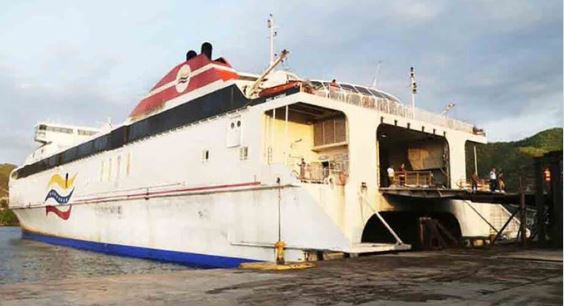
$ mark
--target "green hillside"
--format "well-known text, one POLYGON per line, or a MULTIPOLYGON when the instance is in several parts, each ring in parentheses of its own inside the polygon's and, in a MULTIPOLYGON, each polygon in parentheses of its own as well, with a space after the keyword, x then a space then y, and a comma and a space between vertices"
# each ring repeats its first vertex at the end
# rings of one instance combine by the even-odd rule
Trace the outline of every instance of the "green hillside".
POLYGON ((8 184, 10 172, 17 166, 10 164, 0 164, 0 225, 18 225, 17 219, 13 212, 7 208, 8 204, 7 200, 8 192, 8 184))
MULTIPOLYGON (((562 150, 563 138, 563 128, 553 128, 538 133, 522 140, 511 142, 494 142, 483 145, 481 144, 476 144, 478 163, 478 173, 481 178, 487 178, 488 174, 492 167, 503 170, 508 191, 517 191, 519 186, 519 176, 523 177, 525 187, 532 186, 533 182, 532 174, 533 172, 533 157, 542 155, 548 152, 558 150, 562 150)), ((466 164, 467 174, 468 178, 474 170, 473 144, 468 143, 466 149, 466 164)))
POLYGON ((17 166, 10 164, 0 164, 0 198, 3 197, 7 196, 8 186, 9 176, 10 172, 17 166))

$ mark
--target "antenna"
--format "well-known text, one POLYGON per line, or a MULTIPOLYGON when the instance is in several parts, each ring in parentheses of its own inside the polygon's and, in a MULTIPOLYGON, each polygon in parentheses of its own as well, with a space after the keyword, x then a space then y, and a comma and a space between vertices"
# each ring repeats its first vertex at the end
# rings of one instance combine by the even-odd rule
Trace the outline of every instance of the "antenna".
POLYGON ((415 96, 417 92, 417 86, 415 76, 415 72, 414 67, 411 67, 410 70, 411 89, 412 90, 411 99, 412 114, 415 110, 415 96))
POLYGON ((275 26, 273 16, 272 14, 269 14, 269 18, 267 21, 267 26, 269 30, 269 48, 270 46, 269 55, 269 65, 273 64, 275 60, 274 47, 274 39, 277 35, 277 33, 275 30, 275 26))
POLYGON ((377 62, 375 77, 374 78, 371 87, 372 89, 376 89, 377 87, 379 76, 381 66, 382 62, 381 60, 377 62))

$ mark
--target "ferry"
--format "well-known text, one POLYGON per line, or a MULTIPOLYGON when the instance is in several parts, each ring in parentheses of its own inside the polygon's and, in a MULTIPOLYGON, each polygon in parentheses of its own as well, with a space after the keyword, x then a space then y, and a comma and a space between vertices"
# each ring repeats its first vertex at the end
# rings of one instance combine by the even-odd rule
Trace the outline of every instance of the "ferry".
MULTIPOLYGON (((457 238, 489 236, 508 219, 509 213, 502 205, 479 205, 468 201, 438 198, 426 200, 392 196, 388 192, 458 190, 466 188, 467 160, 472 143, 486 143, 485 133, 472 124, 405 104, 392 94, 380 89, 336 80, 308 80, 290 72, 275 69, 290 54, 284 49, 261 75, 238 72, 226 58, 212 56, 212 45, 204 42, 199 53, 191 51, 155 84, 120 125, 92 128, 41 122, 35 128, 36 150, 10 174, 9 203, 19 220, 25 238, 104 253, 166 261, 202 267, 236 267, 245 262, 264 261, 303 262, 321 260, 335 254, 351 256, 367 253, 409 250, 418 243, 417 225, 422 217, 436 219, 457 238)), ((515 234, 520 224, 515 219, 509 227, 515 234)))

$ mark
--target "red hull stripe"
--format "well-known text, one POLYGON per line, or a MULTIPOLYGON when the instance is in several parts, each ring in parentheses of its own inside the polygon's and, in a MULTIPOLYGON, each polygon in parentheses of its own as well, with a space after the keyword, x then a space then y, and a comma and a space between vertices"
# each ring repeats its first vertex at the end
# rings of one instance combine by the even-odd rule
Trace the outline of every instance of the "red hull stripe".
POLYGON ((168 196, 176 194, 195 193, 204 191, 223 190, 231 188, 251 187, 260 185, 260 182, 249 182, 247 183, 229 184, 188 188, 184 188, 168 190, 148 192, 142 192, 120 195, 109 196, 103 197, 97 197, 77 200, 73 203, 94 203, 99 202, 110 201, 125 198, 123 199, 128 199, 145 198, 159 196, 168 196))
POLYGON ((69 208, 65 211, 59 210, 56 206, 48 205, 49 206, 45 206, 46 210, 46 215, 50 214, 48 213, 53 213, 63 220, 67 220, 70 216, 72 207, 72 205, 69 205, 69 208))

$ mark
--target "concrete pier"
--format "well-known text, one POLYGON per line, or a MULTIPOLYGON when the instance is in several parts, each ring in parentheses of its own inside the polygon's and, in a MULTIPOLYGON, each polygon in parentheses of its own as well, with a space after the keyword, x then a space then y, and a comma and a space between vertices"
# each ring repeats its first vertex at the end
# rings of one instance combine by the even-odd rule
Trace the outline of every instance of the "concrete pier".
POLYGON ((86 278, 36 283, 19 283, 0 286, 0 305, 310 305, 423 305, 562 305, 562 250, 519 249, 514 246, 499 246, 491 249, 459 249, 431 252, 418 252, 378 255, 331 261, 319 262, 316 268, 306 270, 277 272, 250 271, 237 269, 191 270, 158 274, 128 275, 86 278))

